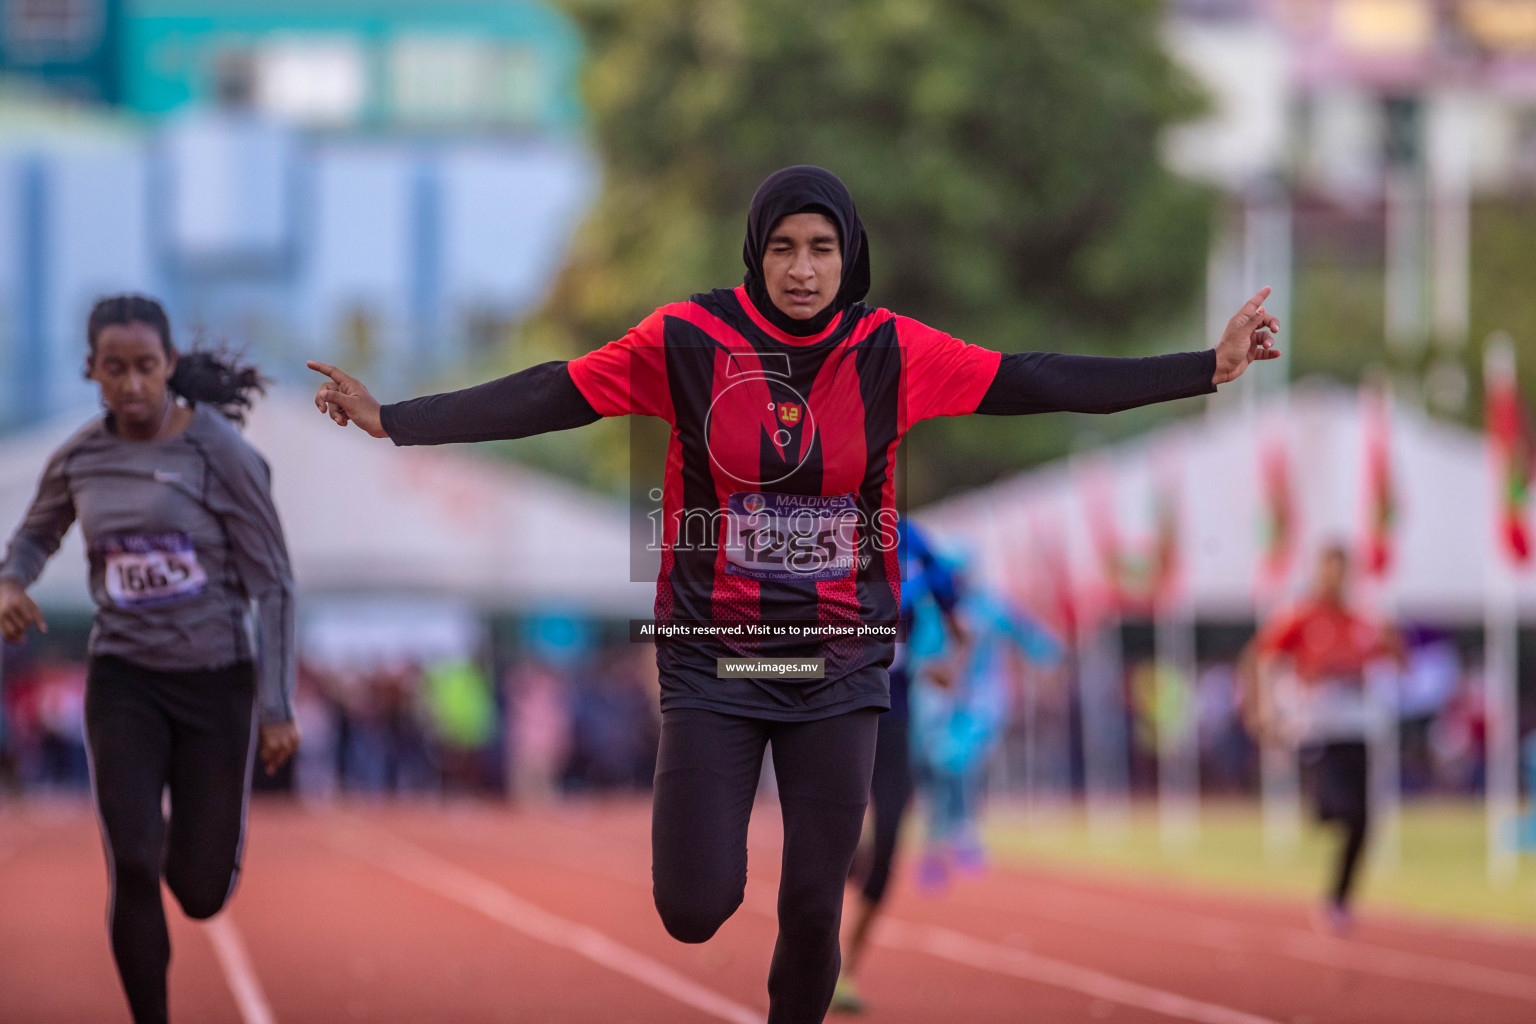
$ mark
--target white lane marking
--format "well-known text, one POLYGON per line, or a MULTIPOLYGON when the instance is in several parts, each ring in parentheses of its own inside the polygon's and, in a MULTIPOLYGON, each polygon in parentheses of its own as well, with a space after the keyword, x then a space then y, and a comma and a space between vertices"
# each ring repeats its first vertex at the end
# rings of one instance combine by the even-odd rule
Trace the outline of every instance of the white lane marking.
POLYGON ((1122 898, 1058 887, 1039 895, 1015 911, 1030 916, 1128 936, 1178 942, 1211 949, 1259 955, 1271 953, 1319 965, 1400 980, 1459 989, 1479 994, 1536 1002, 1536 976, 1429 954, 1418 953, 1354 940, 1332 939, 1283 925, 1269 926, 1247 925, 1205 913, 1162 908, 1122 898), (1265 949, 1242 932, 1257 929, 1274 935, 1279 948, 1265 949), (1093 918, 1083 911, 1099 911, 1105 916, 1093 918), (1056 908, 1047 909, 1043 902, 1055 902, 1056 908))
POLYGON ((1383 947, 1335 939, 1329 940, 1299 932, 1284 937, 1282 950, 1286 955, 1338 968, 1351 968, 1412 981, 1436 983, 1491 995, 1536 1002, 1536 977, 1515 972, 1383 947))
POLYGON ((364 838, 358 835, 337 838, 337 843, 353 856, 537 940, 573 952, 707 1014, 734 1024, 764 1024, 764 1015, 699 984, 662 963, 621 944, 593 928, 563 919, 526 901, 486 879, 390 833, 364 838))
POLYGON ((242 937, 227 912, 208 920, 203 926, 239 1011, 244 1024, 275 1024, 275 1017, 267 1001, 251 963, 242 937))
MULTIPOLYGON (((1536 976, 1435 955, 1402 950, 1378 944, 1330 938, 1283 925, 1269 927, 1249 925, 1248 929, 1261 928, 1276 939, 1279 947, 1269 951, 1239 933, 1244 929, 1238 923, 1205 914, 1163 909, 1126 899, 1057 889, 1042 899, 1079 907, 1075 924, 1123 934, 1150 937, 1160 930, 1162 939, 1214 948, 1237 949, 1256 954, 1274 952, 1293 959, 1392 978, 1529 1001, 1536 1001, 1536 976), (1080 911, 1097 910, 1106 916, 1093 919, 1080 911)), ((1046 910, 1039 899, 1021 908, 1023 914, 1064 921, 1069 917, 1062 909, 1046 910)))
MULTIPOLYGON (((1518 999, 1531 999, 1536 992, 1536 977, 1425 954, 1410 953, 1387 947, 1328 938, 1285 926, 1274 926, 1281 948, 1265 951, 1251 942, 1238 922, 1198 912, 1168 909, 1100 894, 1053 887, 1038 892, 1020 912, 1030 916, 1136 937, 1169 940, 1218 950, 1260 955, 1270 951, 1309 963, 1518 999), (1104 916, 1095 921, 1088 918, 1083 911, 1099 910, 1104 916), (1051 911, 1042 907, 1042 900, 1058 904, 1051 911)), ((743 906, 754 912, 772 918, 776 917, 775 898, 750 884, 743 906)), ((587 862, 582 869, 631 884, 649 880, 587 862)), ((755 875, 764 884, 777 883, 770 865, 755 875)), ((568 827, 588 835, 593 833, 572 822, 568 827)), ((905 922, 892 922, 899 927, 918 928, 905 922)), ((1017 951, 1009 947, 997 947, 1011 954, 1017 951)), ((559 863, 573 864, 564 857, 559 863)))
POLYGON ((983 941, 948 929, 932 926, 918 926, 887 918, 875 935, 877 943, 893 948, 918 951, 967 966, 1083 993, 1090 997, 1201 1024, 1279 1024, 1274 1020, 1137 983, 1072 963, 983 941))
MULTIPOLYGON (((1092 925, 1108 931, 1123 931, 1119 925, 1128 909, 1142 914, 1161 937, 1175 937, 1190 944, 1226 948, 1239 941, 1237 933, 1240 929, 1266 928, 1298 940, 1319 938, 1311 932, 1290 926, 1257 924, 1246 918, 1238 920, 1202 912, 1177 909, 1134 901, 1126 897, 1106 895, 1081 889, 1080 884, 1048 869, 1043 884, 1028 862, 1006 863, 1000 870, 1035 885, 1055 899, 1069 904, 1095 903, 1107 912, 1113 924, 1092 925), (1174 919, 1184 920, 1186 931, 1173 936, 1167 924, 1174 919), (1191 935, 1194 930, 1202 933, 1198 940, 1191 935)), ((1405 911, 1392 910, 1379 917, 1371 915, 1372 926, 1412 936, 1480 943, 1511 952, 1536 948, 1536 934, 1513 925, 1450 919, 1439 920, 1405 911)), ((754 817, 749 842, 776 854, 783 841, 770 817, 762 826, 754 817)), ((1414 953, 1456 967, 1470 966, 1467 961, 1429 954, 1414 953)), ((1399 951, 1395 947, 1375 945, 1363 946, 1358 940, 1350 940, 1353 946, 1391 952, 1399 951)), ((995 910, 996 900, 983 903, 952 898, 959 902, 995 910)), ((1174 885, 1175 896, 1192 892, 1188 881, 1174 885)), ((1030 909, 1036 907, 1039 894, 1030 892, 1030 909)), ((1198 895, 1221 895, 1213 890, 1192 890, 1198 895)), ((1480 955, 1476 951, 1466 950, 1468 956, 1480 955)))
MULTIPOLYGON (((875 932, 875 942, 889 947, 924 953, 975 968, 1000 973, 1047 985, 1080 992, 1095 998, 1202 1024, 1279 1024, 1273 1020, 1136 983, 1071 963, 987 942, 947 929, 920 925, 885 917, 875 932)), ((742 907, 772 920, 777 920, 776 900, 767 888, 778 879, 765 879, 748 885, 742 907)), ((624 871, 594 871, 622 882, 636 883, 638 877, 624 871)))
POLYGON ((1421 915, 1414 912, 1394 908, 1380 920, 1385 926, 1406 934, 1438 939, 1453 938, 1458 941, 1479 943, 1507 950, 1516 945, 1536 952, 1536 934, 1517 925, 1494 922, 1474 922, 1458 919, 1447 919, 1437 924, 1428 914, 1421 915))

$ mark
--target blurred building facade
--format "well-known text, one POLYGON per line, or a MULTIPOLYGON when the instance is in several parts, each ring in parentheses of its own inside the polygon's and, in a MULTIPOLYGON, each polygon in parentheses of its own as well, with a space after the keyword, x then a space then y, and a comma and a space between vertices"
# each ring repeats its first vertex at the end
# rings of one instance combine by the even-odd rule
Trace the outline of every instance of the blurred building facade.
POLYGON ((139 289, 165 298, 185 343, 198 339, 242 348, 278 380, 300 377, 304 358, 336 359, 370 374, 388 391, 416 386, 491 349, 540 298, 595 187, 595 169, 580 139, 579 35, 569 20, 538 0, 0 0, 0 317, 0 429, 14 428, 93 400, 81 376, 84 316, 97 295, 139 289))
MULTIPOLYGON (((1328 337, 1328 345, 1368 342, 1382 347, 1402 393, 1445 415, 1462 416, 1469 409, 1472 339, 1472 205, 1486 197, 1528 197, 1536 188, 1536 0, 1172 0, 1167 35, 1170 52, 1206 87, 1214 102, 1209 117, 1169 135, 1166 156, 1179 171, 1221 184, 1234 199, 1211 258, 1211 327, 1224 320, 1227 308, 1264 282, 1277 286, 1270 304, 1285 323, 1303 326, 1311 309, 1292 309, 1292 271, 1333 274, 1323 289, 1339 289, 1381 291, 1380 308, 1356 323, 1369 324, 1376 338, 1328 337)), ((1315 339, 1292 333, 1289 347, 1306 348, 1315 339)))
POLYGON ((1299 186, 1345 202, 1382 199, 1394 164, 1462 159, 1472 188, 1493 191, 1536 186, 1536 0, 1172 0, 1168 39, 1171 50, 1213 94, 1214 108, 1209 118, 1175 135, 1168 150, 1173 164, 1194 175, 1236 184, 1254 176, 1283 173, 1299 186))

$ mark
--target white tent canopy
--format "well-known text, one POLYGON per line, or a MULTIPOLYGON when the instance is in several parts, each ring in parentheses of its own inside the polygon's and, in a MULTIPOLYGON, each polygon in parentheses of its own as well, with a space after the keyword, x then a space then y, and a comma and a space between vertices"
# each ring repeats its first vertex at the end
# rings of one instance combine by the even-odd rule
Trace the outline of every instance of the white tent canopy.
MULTIPOLYGON (((1158 491, 1177 495, 1177 531, 1182 599, 1197 617, 1212 621, 1250 618, 1258 596, 1293 596, 1306 585, 1316 551, 1331 540, 1360 548, 1372 509, 1367 488, 1368 405, 1355 394, 1337 387, 1307 384, 1244 407, 1240 402, 1213 404, 1207 415, 1167 426, 1136 440, 1062 460, 932 506, 919 515, 940 538, 971 555, 981 582, 1018 591, 1023 576, 1043 572, 1042 545, 1053 545, 1064 554, 1075 589, 1104 578, 1091 523, 1111 517, 1126 550, 1149 552, 1156 528, 1155 504, 1158 491), (1261 451, 1281 448, 1289 465, 1295 544, 1281 579, 1262 585, 1265 494, 1261 451)), ((1405 618, 1449 624, 1481 622, 1486 568, 1501 555, 1496 546, 1493 474, 1481 434, 1397 405, 1388 420, 1395 497, 1394 560, 1382 590, 1405 618)), ((1536 610, 1536 571, 1517 572, 1521 609, 1536 610)))
MULTIPOLYGON (((275 502, 283 520, 300 596, 391 595, 464 599, 486 608, 624 617, 649 615, 653 584, 629 582, 629 523, 623 504, 534 470, 482 458, 462 448, 398 448, 351 428, 342 431, 316 412, 304 397, 279 391, 258 403, 245 434, 273 468, 275 502)), ((15 435, 0 444, 0 529, 8 535, 25 512, 48 454, 82 424, 79 415, 15 435)), ((75 528, 32 592, 42 605, 56 607, 88 607, 83 546, 75 528)))

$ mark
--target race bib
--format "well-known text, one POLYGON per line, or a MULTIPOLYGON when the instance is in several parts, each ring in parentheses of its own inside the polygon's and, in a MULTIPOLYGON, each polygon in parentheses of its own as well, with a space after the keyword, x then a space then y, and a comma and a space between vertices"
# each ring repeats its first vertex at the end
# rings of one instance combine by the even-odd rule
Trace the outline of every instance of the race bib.
POLYGON ((206 573, 200 565, 190 537, 185 532, 153 535, 127 535, 110 538, 96 548, 105 562, 105 584, 108 595, 118 607, 129 608, 176 602, 196 596, 204 590, 207 580, 206 573))
POLYGON ((855 495, 813 496, 740 491, 729 496, 725 544, 728 573, 766 581, 822 581, 848 578, 856 567, 855 551, 858 514, 855 495))

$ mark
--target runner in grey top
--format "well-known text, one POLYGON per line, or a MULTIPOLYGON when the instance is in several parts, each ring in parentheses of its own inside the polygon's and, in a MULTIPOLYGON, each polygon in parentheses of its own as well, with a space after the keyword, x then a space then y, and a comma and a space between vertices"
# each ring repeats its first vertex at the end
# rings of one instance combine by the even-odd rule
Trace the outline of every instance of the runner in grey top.
POLYGON ((260 724, 292 721, 292 694, 295 669, 293 583, 283 535, 271 498, 269 467, 229 420, 208 405, 197 405, 182 433, 166 440, 132 441, 117 437, 99 417, 59 448, 50 458, 29 511, 10 542, 0 576, 26 587, 35 581, 72 523, 79 518, 89 554, 91 594, 98 610, 89 644, 91 655, 113 655, 154 670, 183 671, 214 668, 248 660, 256 660, 260 724), (255 606, 255 647, 249 626, 251 603, 255 606))
POLYGON ((270 494, 269 468, 235 428, 265 384, 256 369, 218 351, 178 352, 165 308, 147 295, 117 295, 99 299, 86 321, 87 378, 97 386, 105 410, 50 456, 33 502, 0 563, 0 639, 21 644, 31 629, 48 629, 42 611, 27 592, 78 518, 88 550, 90 587, 97 610, 87 665, 84 720, 92 788, 109 878, 108 927, 114 960, 134 1024, 170 1024, 166 978, 171 946, 161 891, 167 887, 188 917, 204 920, 224 909, 240 876, 253 764, 258 757, 269 775, 289 761, 301 741, 291 708, 295 670, 293 585, 281 527, 270 494))

